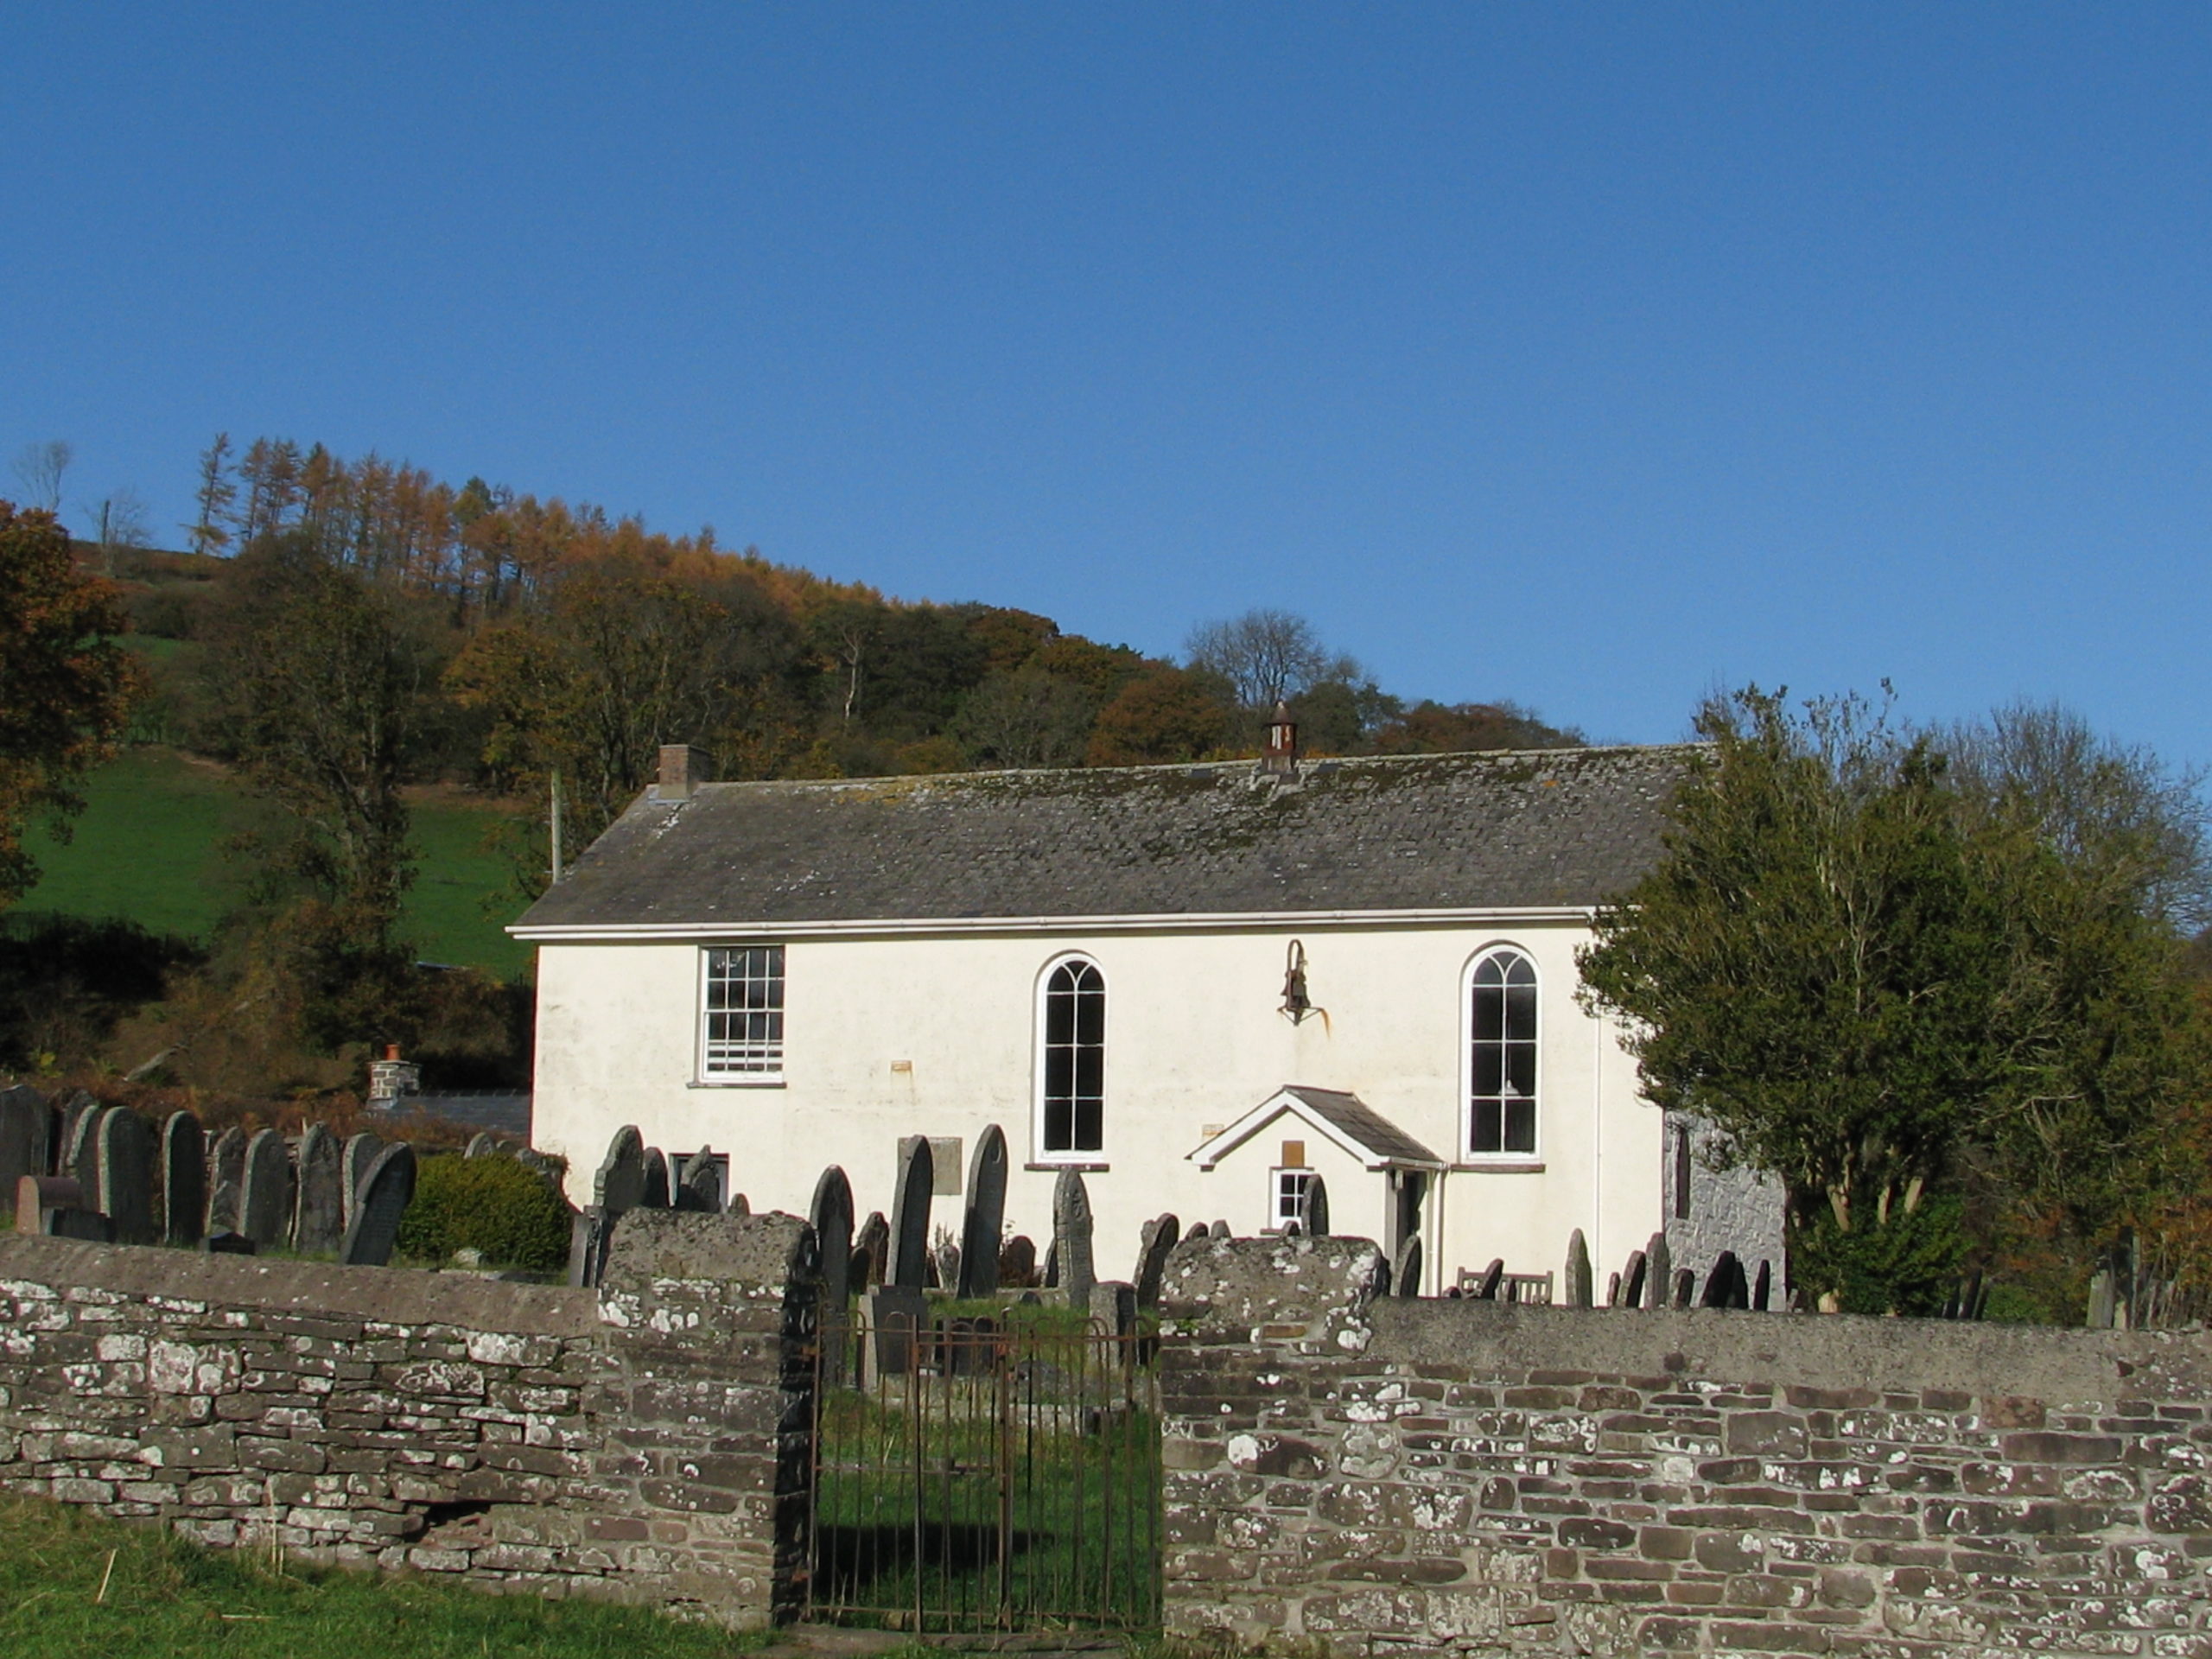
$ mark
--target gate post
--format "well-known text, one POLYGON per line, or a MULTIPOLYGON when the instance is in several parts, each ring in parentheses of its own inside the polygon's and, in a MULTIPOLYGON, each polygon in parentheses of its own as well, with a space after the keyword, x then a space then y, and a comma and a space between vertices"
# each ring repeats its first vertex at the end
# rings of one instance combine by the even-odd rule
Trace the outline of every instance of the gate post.
POLYGON ((811 1486, 813 1352, 820 1275, 818 1237, 808 1224, 782 1214, 745 1216, 635 1208, 616 1224, 601 1286, 600 1311, 620 1369, 608 1418, 614 1426, 594 1469, 598 1478, 630 1498, 633 1521, 607 1521, 605 1540, 620 1570, 653 1575, 661 1601, 694 1600, 719 1622, 745 1630, 790 1620, 804 1605, 811 1486))

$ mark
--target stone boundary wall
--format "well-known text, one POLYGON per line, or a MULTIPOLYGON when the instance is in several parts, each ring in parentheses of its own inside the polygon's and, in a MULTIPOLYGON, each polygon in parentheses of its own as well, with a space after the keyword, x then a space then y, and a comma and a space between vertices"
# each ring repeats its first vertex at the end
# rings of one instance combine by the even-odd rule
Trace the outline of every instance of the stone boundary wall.
POLYGON ((812 1310, 813 1232, 794 1218, 637 1211, 616 1232, 604 1287, 598 1293, 432 1274, 0 1236, 0 1488, 164 1522, 212 1545, 281 1545, 310 1559, 450 1573, 535 1594, 595 1594, 694 1611, 739 1626, 770 1623, 796 1586, 805 1529, 806 1376, 793 1357, 812 1310))
POLYGON ((1217 1240, 1179 1246, 1163 1285, 1167 1623, 1172 1630, 1361 1653, 1971 1656, 2212 1656, 2211 1338, 2198 1332, 2123 1333, 1699 1310, 1587 1312, 1478 1302, 1371 1300, 1380 1256, 1363 1240, 1217 1240))

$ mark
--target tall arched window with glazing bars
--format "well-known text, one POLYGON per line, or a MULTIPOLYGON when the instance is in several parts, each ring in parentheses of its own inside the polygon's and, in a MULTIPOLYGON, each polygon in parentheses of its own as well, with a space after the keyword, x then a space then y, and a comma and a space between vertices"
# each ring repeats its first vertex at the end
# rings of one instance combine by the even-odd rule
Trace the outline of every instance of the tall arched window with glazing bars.
POLYGON ((1103 1086, 1106 987, 1101 970, 1087 958, 1073 957, 1057 963, 1047 975, 1042 991, 1039 1115, 1039 1147, 1048 1156, 1093 1153, 1103 1150, 1103 1086))
POLYGON ((1518 950, 1500 946, 1477 958, 1468 976, 1469 1055, 1466 1149, 1471 1156, 1533 1155, 1538 1148, 1538 980, 1533 962, 1518 950))

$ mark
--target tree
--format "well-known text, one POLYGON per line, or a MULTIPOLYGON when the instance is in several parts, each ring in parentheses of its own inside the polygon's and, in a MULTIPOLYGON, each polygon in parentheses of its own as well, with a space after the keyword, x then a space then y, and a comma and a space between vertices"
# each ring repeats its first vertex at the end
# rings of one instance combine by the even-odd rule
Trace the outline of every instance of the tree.
POLYGON ((954 725, 971 759, 982 766, 1011 768, 1071 766, 1080 763, 1099 704, 1096 696, 1078 683, 1061 678, 1037 667, 1024 667, 988 676, 967 698, 954 725))
POLYGON ((196 519, 186 527, 193 552, 204 555, 219 555, 232 538, 226 523, 238 486, 232 474, 231 444, 227 433, 219 433, 199 458, 200 480, 195 493, 196 519))
POLYGON ((1602 914, 1580 959, 1587 1001, 1624 1019, 1648 1093, 1661 1106, 1696 1115, 1718 1129, 1720 1161, 1745 1161, 1781 1178, 1788 1196, 1792 1281, 1824 1304, 1872 1312, 1923 1310, 1958 1259, 1957 1203, 1969 1161, 1993 1160, 2017 1180, 2043 1180, 2087 1231, 2111 1225, 2108 1197, 2174 1082, 2158 1046, 2171 955, 2156 918, 2077 874, 2021 813, 1985 808, 1961 794, 1932 737, 1897 728, 1883 710, 1851 697, 1788 708, 1782 696, 1753 690, 1707 704, 1696 725, 1712 747, 1690 765, 1658 868, 1602 914))
POLYGON ((1226 681, 1209 671, 1163 666, 1130 680, 1099 713, 1087 748, 1086 763, 1092 766, 1123 766, 1171 763, 1204 759, 1220 751, 1233 739, 1236 721, 1234 691, 1226 681))
POLYGON ((71 446, 66 442, 56 440, 27 445, 16 459, 12 468, 23 491, 23 505, 29 510, 57 514, 60 507, 63 478, 74 455, 71 446))
POLYGON ((1233 620, 1207 623, 1194 628, 1185 644, 1189 665, 1219 676, 1231 685, 1237 702, 1246 710, 1264 715, 1278 702, 1294 697, 1323 680, 1358 681, 1362 673, 1355 660, 1327 650, 1306 619, 1281 610, 1257 607, 1233 620))
POLYGON ((22 842, 27 824, 35 815, 51 815, 58 824, 84 804, 73 786, 90 767, 113 753, 144 683, 136 661, 113 639, 130 626, 120 597, 109 583, 79 573, 71 556, 69 538, 48 512, 17 510, 0 500, 0 905, 21 896, 36 880, 37 866, 22 842))
POLYGON ((125 550, 143 549, 149 543, 144 505, 134 492, 126 486, 110 493, 88 512, 99 551, 102 574, 111 579, 116 574, 119 556, 125 550))

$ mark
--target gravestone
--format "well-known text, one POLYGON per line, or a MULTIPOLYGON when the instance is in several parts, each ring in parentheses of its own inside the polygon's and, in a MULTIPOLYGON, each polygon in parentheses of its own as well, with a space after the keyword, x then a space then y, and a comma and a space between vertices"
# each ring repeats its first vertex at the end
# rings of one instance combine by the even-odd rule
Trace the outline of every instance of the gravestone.
POLYGON ((928 1270, 930 1211, 934 1179, 932 1154, 928 1137, 916 1135, 901 1139, 890 1228, 889 1260, 885 1276, 886 1286, 918 1290, 923 1287, 928 1270))
POLYGON ((73 1208, 65 1208, 46 1211, 47 1234, 51 1236, 99 1243, 117 1243, 114 1225, 110 1217, 97 1211, 73 1208))
POLYGON ((19 1178, 15 1193, 16 1211, 15 1229, 19 1234, 42 1235, 48 1231, 46 1216, 54 1210, 83 1208, 83 1192, 73 1178, 30 1175, 19 1178))
POLYGON ((1478 1300, 1496 1300, 1504 1273, 1504 1263, 1503 1258, 1495 1258, 1487 1267, 1471 1294, 1478 1300))
POLYGON ((162 1128, 162 1150, 164 1229, 167 1241, 171 1246, 191 1247, 203 1236, 207 1197, 206 1135, 196 1116, 188 1109, 172 1113, 162 1128))
POLYGON ((1226 1240, 1233 1236, 1231 1230, 1226 1219, 1217 1218, 1210 1224, 1208 1230, 1208 1237, 1214 1239, 1226 1240))
POLYGON ((1647 1268, 1647 1258, 1643 1250, 1632 1250, 1624 1265, 1617 1306, 1631 1309, 1643 1306, 1647 1268))
POLYGON ((855 1257, 866 1256, 865 1272, 855 1274, 853 1288, 856 1291, 880 1287, 883 1284, 888 1262, 889 1227, 881 1211, 871 1211, 859 1229, 855 1243, 855 1257))
POLYGON ((633 1125, 623 1125, 612 1138, 607 1153, 594 1179, 594 1205, 601 1211, 609 1226, 622 1215, 640 1205, 643 1199, 645 1172, 645 1149, 639 1129, 633 1125))
POLYGON ((928 1315, 926 1300, 918 1287, 887 1283, 866 1297, 868 1340, 863 1348, 863 1388, 874 1388, 882 1377, 906 1376, 913 1370, 919 1348, 926 1336, 928 1315))
POLYGON ((239 1204, 243 1185, 246 1139, 241 1128, 234 1123, 219 1133, 211 1148, 209 1182, 211 1197, 206 1227, 209 1232, 237 1230, 239 1220, 239 1204))
POLYGON ((1209 1238, 1211 1235, 1207 1223, 1193 1221, 1185 1236, 1185 1242, 1195 1242, 1209 1238))
POLYGON ((289 1234, 293 1198, 293 1171, 283 1135, 270 1128, 254 1134, 246 1147, 238 1230, 264 1248, 284 1242, 289 1234))
POLYGON ((351 1226, 360 1185, 372 1163, 385 1147, 380 1135, 364 1130, 346 1139, 341 1155, 342 1225, 351 1226))
POLYGON ((1027 1235, 1017 1234, 1007 1238, 1001 1249, 999 1273, 1001 1287, 1019 1288, 1033 1286, 1037 1280, 1037 1265, 1034 1243, 1027 1235))
POLYGON ((649 1147, 645 1153, 645 1173, 639 1207, 657 1209, 669 1209, 672 1203, 668 1161, 661 1148, 649 1147))
POLYGON ((818 1328, 823 1378, 850 1382, 845 1371, 851 1287, 853 1205, 849 1180, 840 1166, 825 1167, 815 1187, 809 1206, 809 1220, 817 1237, 821 1266, 822 1319, 818 1328))
POLYGON ((1070 1307, 1081 1310, 1088 1306, 1090 1292, 1096 1281, 1093 1261, 1092 1215, 1085 1183, 1080 1171, 1063 1168, 1056 1179, 1054 1197, 1055 1246, 1060 1282, 1070 1307))
POLYGON ((298 1192, 293 1241, 295 1249, 302 1255, 320 1256, 334 1254, 342 1243, 345 1229, 343 1181, 343 1147, 323 1124, 310 1125, 301 1141, 298 1152, 298 1192))
POLYGON ((1327 1192, 1324 1177, 1317 1173, 1309 1176, 1305 1200, 1304 1233, 1308 1237, 1325 1237, 1330 1236, 1330 1217, 1327 1192))
POLYGON ((751 1212, 748 1200, 743 1192, 730 1194, 724 1213, 741 1217, 749 1216, 751 1212))
POLYGON ((1567 1305, 1573 1308, 1588 1309, 1593 1306, 1593 1276, 1586 1241, 1579 1227, 1570 1233, 1565 1273, 1567 1305))
POLYGON ((86 1137, 96 1126, 96 1116, 105 1109, 86 1092, 79 1089, 62 1109, 59 1136, 51 1144, 55 1163, 53 1173, 77 1179, 77 1164, 86 1146, 86 1137))
POLYGON ((400 1221, 413 1195, 416 1170, 414 1149, 404 1141, 386 1147, 365 1176, 356 1214, 342 1241, 339 1260, 345 1265, 387 1266, 395 1248, 400 1221))
POLYGON ((978 1136, 970 1159, 965 1195, 957 1294, 963 1299, 993 1296, 1000 1284, 1000 1253, 1007 1171, 1007 1143, 1001 1129, 993 1123, 978 1136))
POLYGON ((711 1147, 702 1147, 697 1154, 684 1161, 682 1180, 673 1197, 675 1209, 702 1213, 721 1213, 724 1208, 723 1179, 711 1147))
POLYGON ((108 1112, 116 1109, 101 1106, 87 1098, 86 1107, 75 1116, 61 1173, 76 1179, 89 1198, 99 1192, 98 1171, 100 1124, 108 1112))
POLYGON ((467 1143, 463 1154, 464 1159, 474 1159, 496 1155, 499 1150, 498 1145, 488 1132, 480 1131, 467 1143))
POLYGON ((0 1092, 0 1192, 14 1193, 18 1181, 25 1176, 44 1176, 49 1173, 53 1114, 44 1097, 29 1086, 18 1085, 0 1092))
POLYGON ((1675 1273, 1671 1304, 1675 1309, 1686 1309, 1691 1306, 1694 1286, 1694 1274, 1690 1268, 1681 1268, 1675 1273))
POLYGON ((1646 1247, 1648 1306, 1656 1309, 1663 1308, 1670 1305, 1673 1289, 1670 1251, 1663 1232, 1652 1235, 1646 1247))
MULTIPOLYGON (((1099 1327, 1103 1337, 1116 1339, 1128 1338, 1136 1331, 1137 1308, 1135 1287, 1128 1282, 1108 1281, 1093 1283, 1085 1303, 1090 1320, 1099 1327)), ((1102 1350, 1101 1358, 1107 1363, 1120 1363, 1131 1357, 1125 1344, 1117 1340, 1112 1347, 1102 1350)))
POLYGON ((111 1218, 117 1243, 150 1245, 159 1240, 154 1205, 159 1143, 152 1125, 136 1112, 118 1108, 100 1118, 96 1207, 111 1218))
POLYGON ((1176 1243, 1179 1230, 1179 1218, 1167 1212, 1146 1224, 1141 1230, 1139 1254, 1133 1279, 1138 1307, 1148 1310, 1156 1308, 1166 1257, 1176 1243))
POLYGON ((1059 1258, 1057 1238, 1048 1243, 1040 1274, 1040 1281, 1043 1288, 1057 1288, 1059 1281, 1059 1258))
POLYGON ((1412 1299, 1420 1297, 1423 1263, 1423 1246, 1419 1235, 1412 1235, 1402 1242, 1392 1264, 1393 1294, 1401 1299, 1412 1299))
POLYGON ((253 1240, 238 1233, 227 1232, 210 1233, 201 1241, 200 1247, 204 1253, 252 1255, 257 1254, 257 1249, 253 1240))
MULTIPOLYGON (((1753 1311, 1769 1312, 1771 1284, 1770 1262, 1763 1258, 1759 1262, 1751 1294, 1751 1304, 1753 1311)), ((1974 1317, 1970 1313, 1967 1317, 1974 1317)))
POLYGON ((1616 1270, 1609 1274, 1605 1306, 1614 1309, 1618 1306, 1623 1276, 1616 1270))
POLYGON ((595 1267, 601 1257, 601 1217, 594 1206, 571 1213, 571 1239, 565 1282, 571 1287, 589 1287, 595 1283, 595 1267))

